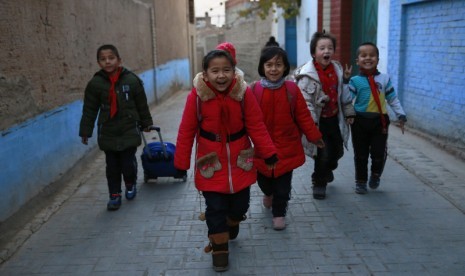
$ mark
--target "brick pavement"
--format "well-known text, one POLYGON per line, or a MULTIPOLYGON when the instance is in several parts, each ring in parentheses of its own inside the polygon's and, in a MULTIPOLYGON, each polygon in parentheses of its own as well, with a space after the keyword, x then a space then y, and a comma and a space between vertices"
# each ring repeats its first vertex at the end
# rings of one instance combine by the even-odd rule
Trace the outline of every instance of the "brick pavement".
MULTIPOLYGON (((255 184, 252 189, 251 206, 247 220, 243 223, 237 240, 230 242, 230 269, 225 275, 462 275, 465 270, 465 218, 460 200, 465 194, 464 184, 452 181, 463 176, 458 168, 447 165, 452 159, 438 159, 438 153, 429 153, 424 150, 411 147, 420 143, 411 135, 400 136, 395 128, 391 128, 390 153, 379 190, 371 191, 366 195, 356 195, 353 190, 354 171, 351 151, 346 152, 335 174, 335 181, 329 185, 327 200, 317 201, 312 198, 309 178, 313 163, 311 159, 294 173, 292 197, 287 218, 288 226, 285 231, 275 232, 271 226, 271 212, 261 206, 261 193, 255 184), (454 189, 452 195, 447 188, 448 184, 454 189)), ((106 211, 107 193, 103 154, 98 155, 76 180, 75 188, 70 189, 69 198, 54 208, 53 215, 41 216, 44 222, 31 234, 24 234, 28 238, 12 257, 0 266, 0 275, 216 275, 211 268, 211 256, 202 252, 207 240, 206 225, 197 219, 201 202, 193 184, 191 170, 187 184, 169 177, 143 184, 139 181, 139 194, 133 202, 124 201, 121 209, 115 212, 106 211)), ((177 128, 184 104, 185 92, 175 95, 153 110, 155 122, 161 127, 165 141, 175 141, 177 128)), ((153 132, 146 137, 157 136, 153 132)), ((142 166, 138 174, 142 176, 142 166)))

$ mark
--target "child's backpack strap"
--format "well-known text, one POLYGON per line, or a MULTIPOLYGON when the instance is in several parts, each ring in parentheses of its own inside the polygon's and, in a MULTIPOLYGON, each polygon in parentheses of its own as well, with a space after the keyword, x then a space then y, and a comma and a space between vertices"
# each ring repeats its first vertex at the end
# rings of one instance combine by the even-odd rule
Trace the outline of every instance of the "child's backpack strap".
MULTIPOLYGON (((293 119, 295 118, 294 113, 296 107, 297 95, 297 86, 294 82, 290 81, 285 81, 286 90, 287 94, 288 101, 290 105, 291 109, 291 115, 293 119)), ((263 88, 260 83, 259 81, 254 81, 250 86, 252 91, 256 98, 258 103, 260 103, 263 95, 263 88)))
POLYGON ((285 81, 285 83, 288 99, 289 102, 291 107, 291 112, 292 118, 295 118, 294 114, 296 106, 297 96, 297 85, 292 81, 285 81))
POLYGON ((201 101, 199 96, 197 94, 196 99, 196 105, 197 117, 199 124, 202 120, 201 109, 201 101))

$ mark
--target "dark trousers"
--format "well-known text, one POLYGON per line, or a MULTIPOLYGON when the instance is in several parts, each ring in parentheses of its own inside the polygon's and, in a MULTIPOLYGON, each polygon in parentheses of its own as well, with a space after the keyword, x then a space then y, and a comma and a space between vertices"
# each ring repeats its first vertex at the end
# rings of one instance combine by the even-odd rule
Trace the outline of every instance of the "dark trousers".
MULTIPOLYGON (((366 183, 368 179, 368 160, 371 156, 371 173, 381 175, 385 165, 387 154, 387 142, 388 134, 382 132, 382 126, 380 117, 372 118, 366 118, 357 116, 354 121, 351 127, 352 133, 352 140, 354 151, 355 175, 355 179, 357 183, 366 183)), ((387 124, 387 130, 390 122, 389 118, 386 114, 385 117, 387 124)))
POLYGON ((208 230, 208 235, 226 232, 230 230, 227 224, 227 218, 228 218, 234 221, 240 221, 244 220, 245 215, 249 208, 250 196, 250 186, 234 194, 225 194, 214 192, 202 192, 205 199, 206 207, 205 213, 208 230))
POLYGON ((121 193, 121 181, 123 176, 125 184, 129 187, 136 183, 137 177, 137 160, 135 154, 137 149, 136 147, 132 147, 122 151, 105 151, 106 161, 106 173, 108 186, 110 194, 114 194, 121 193))
POLYGON ((321 117, 319 121, 319 129, 322 134, 322 138, 326 147, 317 149, 317 155, 314 161, 314 171, 312 175, 312 179, 315 186, 320 186, 325 187, 327 184, 327 180, 332 171, 338 167, 338 160, 344 155, 343 141, 338 121, 338 117, 336 116, 329 118, 325 118, 321 117))
POLYGON ((275 178, 273 177, 267 177, 259 173, 257 175, 257 181, 260 188, 263 193, 268 196, 273 196, 272 205, 272 211, 273 217, 284 217, 286 214, 288 206, 288 201, 290 200, 292 175, 293 171, 292 171, 285 173, 285 174, 275 178))

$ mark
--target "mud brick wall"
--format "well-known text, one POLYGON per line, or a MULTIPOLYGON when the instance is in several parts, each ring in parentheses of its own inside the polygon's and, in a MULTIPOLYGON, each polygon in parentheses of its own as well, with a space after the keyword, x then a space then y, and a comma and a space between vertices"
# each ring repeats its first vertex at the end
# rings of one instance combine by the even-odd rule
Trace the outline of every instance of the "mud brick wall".
POLYGON ((107 43, 114 44, 119 49, 124 65, 137 72, 154 67, 152 31, 151 30, 151 9, 149 5, 136 0, 70 0, 66 1, 50 0, 23 0, 19 1, 0 1, 0 131, 49 110, 82 98, 84 88, 91 76, 99 69, 96 60, 96 51, 99 46, 107 43))

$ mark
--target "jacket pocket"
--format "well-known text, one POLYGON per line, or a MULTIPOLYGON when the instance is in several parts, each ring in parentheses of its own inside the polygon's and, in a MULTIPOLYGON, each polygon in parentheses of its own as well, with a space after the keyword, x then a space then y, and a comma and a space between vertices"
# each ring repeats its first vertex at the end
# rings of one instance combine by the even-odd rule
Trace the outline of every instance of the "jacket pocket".
POLYGON ((253 166, 254 148, 252 147, 250 148, 245 150, 241 150, 238 156, 237 162, 237 166, 240 168, 241 168, 246 171, 250 171, 251 170, 253 166))
POLYGON ((210 153, 205 155, 197 159, 196 163, 197 167, 198 168, 201 175, 206 178, 211 178, 214 174, 215 171, 218 171, 222 169, 222 167, 219 161, 218 154, 217 156, 216 152, 212 152, 210 153))

